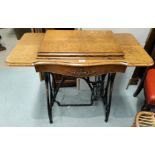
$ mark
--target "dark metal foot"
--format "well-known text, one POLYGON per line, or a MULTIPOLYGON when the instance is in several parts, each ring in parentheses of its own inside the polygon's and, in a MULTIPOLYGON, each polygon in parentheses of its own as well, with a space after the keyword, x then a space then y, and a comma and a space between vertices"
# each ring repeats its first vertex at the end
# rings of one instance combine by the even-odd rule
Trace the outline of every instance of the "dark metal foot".
POLYGON ((102 99, 103 102, 105 107, 105 122, 108 122, 110 111, 111 107, 111 103, 112 95, 113 85, 116 73, 109 73, 108 76, 106 88, 105 87, 104 93, 102 99))
POLYGON ((106 116, 105 121, 107 124, 108 120, 108 116, 106 116))
POLYGON ((49 122, 52 123, 53 123, 52 112, 52 110, 48 104, 48 112, 49 122))
POLYGON ((52 113, 53 99, 52 86, 51 87, 50 74, 48 73, 44 73, 45 80, 46 90, 47 102, 47 106, 49 121, 51 123, 53 123, 52 113))

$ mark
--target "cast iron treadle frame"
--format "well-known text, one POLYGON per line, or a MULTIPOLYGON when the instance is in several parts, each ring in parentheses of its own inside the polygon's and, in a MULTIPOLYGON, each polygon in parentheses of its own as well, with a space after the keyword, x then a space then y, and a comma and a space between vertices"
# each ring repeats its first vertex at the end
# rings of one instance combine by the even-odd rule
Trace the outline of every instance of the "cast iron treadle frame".
POLYGON ((95 77, 95 81, 91 81, 89 77, 83 78, 88 85, 91 91, 91 99, 90 104, 62 104, 58 101, 56 100, 57 94, 60 88, 65 80, 65 77, 63 76, 58 86, 57 87, 53 87, 57 85, 55 85, 55 79, 52 73, 46 72, 44 73, 45 79, 46 89, 47 99, 47 103, 48 115, 50 123, 53 123, 52 110, 52 108, 55 101, 58 105, 59 106, 90 106, 94 105, 94 101, 96 101, 101 97, 103 101, 105 108, 105 121, 107 122, 109 117, 111 104, 111 100, 112 94, 113 84, 115 77, 116 73, 103 74, 103 75, 95 77), (107 75, 107 84, 105 88, 104 89, 105 78, 107 75), (51 78, 51 76, 53 80, 53 84, 52 86, 51 78))

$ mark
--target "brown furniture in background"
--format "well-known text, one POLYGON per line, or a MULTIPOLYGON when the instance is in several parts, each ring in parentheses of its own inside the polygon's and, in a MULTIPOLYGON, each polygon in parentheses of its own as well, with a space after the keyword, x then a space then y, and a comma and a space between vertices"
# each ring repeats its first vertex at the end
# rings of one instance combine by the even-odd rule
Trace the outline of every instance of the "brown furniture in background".
POLYGON ((14 28, 14 31, 18 40, 22 39, 21 38, 24 34, 25 33, 29 32, 40 33, 45 33, 46 31, 47 30, 52 29, 65 30, 63 29, 68 30, 72 30, 75 28, 14 28))
POLYGON ((31 28, 14 28, 14 31, 18 40, 22 39, 20 38, 25 34, 23 33, 31 32, 31 28))

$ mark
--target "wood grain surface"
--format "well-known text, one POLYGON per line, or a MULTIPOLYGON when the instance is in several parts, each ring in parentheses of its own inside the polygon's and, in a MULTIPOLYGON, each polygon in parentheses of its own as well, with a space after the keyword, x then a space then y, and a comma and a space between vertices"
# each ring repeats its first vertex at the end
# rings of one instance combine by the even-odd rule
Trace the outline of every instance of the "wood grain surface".
POLYGON ((44 36, 44 33, 25 33, 21 39, 22 40, 19 40, 16 46, 9 55, 6 60, 7 64, 11 66, 13 65, 14 66, 33 66, 33 64, 36 60, 37 53, 40 46, 40 44, 44 36))
POLYGON ((123 55, 123 53, 121 50, 119 45, 112 32, 113 31, 98 31, 78 30, 67 30, 69 31, 63 30, 48 30, 46 33, 44 38, 38 51, 43 53, 41 54, 52 53, 54 52, 62 54, 69 53, 71 52, 72 54, 77 55, 75 54, 81 55, 89 53, 94 53, 94 56, 96 52, 104 54, 105 51, 107 55, 108 54, 119 54, 123 55))
POLYGON ((122 33, 116 34, 114 34, 115 39, 117 43, 118 43, 121 50, 124 54, 124 58, 114 59, 109 59, 93 57, 88 57, 83 59, 83 57, 78 57, 73 59, 69 58, 68 59, 63 57, 63 59, 55 59, 55 58, 47 60, 48 59, 41 59, 41 60, 37 58, 37 53, 39 52, 40 46, 41 43, 44 37, 44 33, 36 33, 38 34, 32 33, 26 33, 22 38, 17 44, 16 46, 7 58, 6 61, 9 66, 33 66, 35 62, 36 63, 41 62, 49 63, 54 65, 56 64, 70 66, 87 66, 104 65, 109 64, 124 63, 128 66, 149 66, 153 65, 153 61, 152 59, 141 46, 131 34, 122 33))
POLYGON ((125 72, 126 68, 127 68, 126 64, 121 63, 111 64, 96 66, 74 66, 60 65, 56 65, 58 64, 53 65, 49 63, 36 63, 35 66, 36 71, 39 72, 50 72, 67 76, 75 77, 77 78, 88 77, 101 75, 109 73, 124 72, 125 72))

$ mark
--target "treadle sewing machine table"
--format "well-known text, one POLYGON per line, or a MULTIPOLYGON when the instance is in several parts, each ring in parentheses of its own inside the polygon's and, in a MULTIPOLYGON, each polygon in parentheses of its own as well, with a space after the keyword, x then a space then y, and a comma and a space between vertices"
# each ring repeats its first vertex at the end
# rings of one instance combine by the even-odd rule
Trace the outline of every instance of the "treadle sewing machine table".
POLYGON ((51 124, 53 122, 52 115, 52 108, 54 103, 56 103, 60 106, 68 106, 68 104, 63 104, 56 100, 56 97, 60 87, 65 80, 65 76, 62 76, 61 81, 57 87, 55 84, 55 80, 53 74, 58 74, 80 78, 84 79, 88 85, 91 91, 91 100, 90 104, 70 104, 70 106, 89 106, 93 105, 94 101, 101 97, 103 101, 105 108, 105 120, 107 123, 109 115, 111 104, 112 92, 115 76, 117 72, 125 72, 127 66, 149 66, 153 65, 153 61, 150 57, 131 34, 119 33, 115 34, 110 31, 105 31, 73 30, 50 30, 45 33, 26 33, 18 43, 6 60, 9 66, 31 66, 35 67, 36 71, 44 74, 47 93, 47 101, 48 115, 51 124), (95 76, 95 80, 91 81, 89 77, 95 76))

